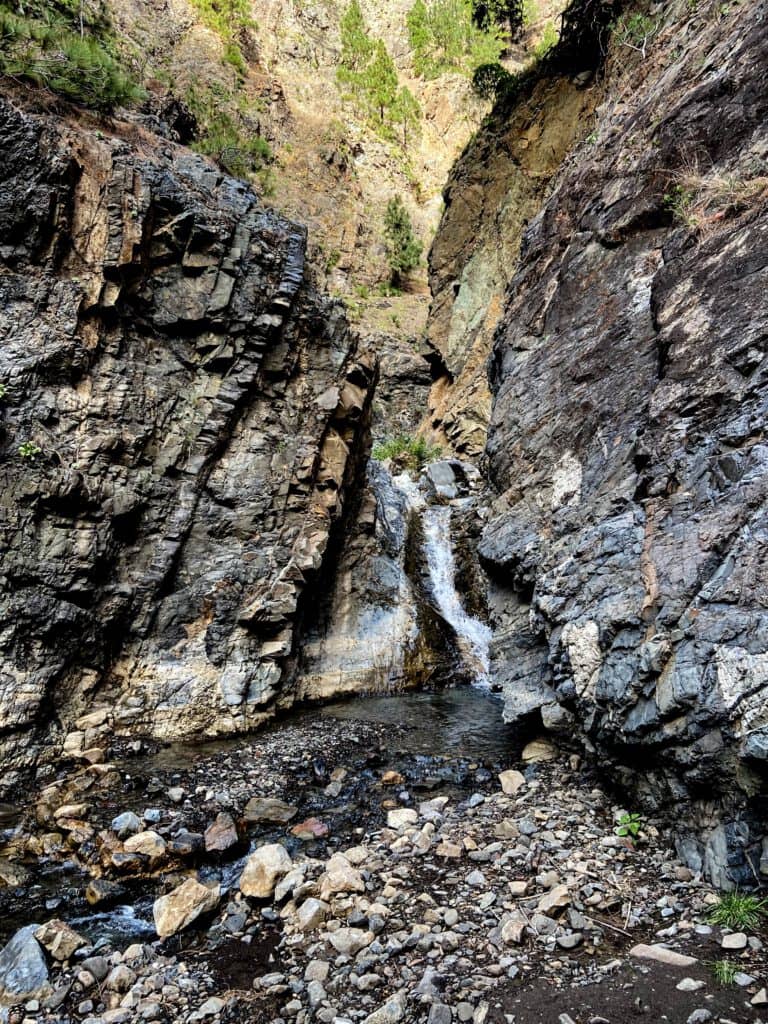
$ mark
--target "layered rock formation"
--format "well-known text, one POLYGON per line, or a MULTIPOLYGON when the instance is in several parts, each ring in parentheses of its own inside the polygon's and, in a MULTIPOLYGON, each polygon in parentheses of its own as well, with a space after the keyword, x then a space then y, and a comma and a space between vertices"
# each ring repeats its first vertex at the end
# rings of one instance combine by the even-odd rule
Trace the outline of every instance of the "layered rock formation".
POLYGON ((69 735, 66 749, 76 753, 93 740, 92 729, 147 730, 166 736, 240 730, 259 722, 275 703, 293 700, 286 678, 303 609, 323 571, 326 550, 364 453, 375 362, 357 349, 340 307, 316 296, 304 270, 305 230, 266 210, 247 186, 222 174, 211 163, 129 125, 117 125, 113 136, 93 125, 28 114, 5 100, 0 107, 2 193, 0 197, 2 435, 3 561, 0 711, 3 767, 18 768, 34 761, 42 741, 57 743, 77 712, 109 703, 115 711, 86 719, 88 730, 69 735))
POLYGON ((584 739, 623 785, 698 831, 682 845, 691 864, 704 867, 720 884, 753 883, 759 870, 768 746, 768 449, 764 435, 768 403, 768 88, 768 4, 753 3, 727 8, 678 4, 654 15, 645 53, 615 32, 608 99, 598 110, 597 130, 568 159, 542 212, 526 232, 519 269, 510 285, 492 359, 493 414, 488 447, 490 477, 498 495, 480 550, 494 582, 496 676, 504 682, 510 719, 539 712, 547 727, 584 739))
POLYGON ((529 220, 539 211, 552 179, 567 153, 587 132, 601 89, 593 82, 557 77, 552 80, 544 78, 510 112, 505 105, 495 111, 455 164, 444 191, 445 207, 440 226, 429 256, 429 277, 433 300, 427 326, 427 341, 439 355, 440 369, 430 399, 426 425, 464 457, 479 458, 485 445, 491 406, 486 367, 496 326, 503 311, 503 294, 517 266, 522 234, 529 220))

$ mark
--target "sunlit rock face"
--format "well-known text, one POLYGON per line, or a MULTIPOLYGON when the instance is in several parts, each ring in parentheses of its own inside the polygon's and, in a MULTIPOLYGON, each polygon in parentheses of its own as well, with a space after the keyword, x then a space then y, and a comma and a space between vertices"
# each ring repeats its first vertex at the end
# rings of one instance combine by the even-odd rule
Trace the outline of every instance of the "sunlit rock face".
MULTIPOLYGON (((244 730, 293 697, 290 667, 304 608, 325 572, 329 539, 341 520, 349 486, 363 462, 370 396, 375 374, 373 358, 358 351, 340 307, 316 295, 304 269, 305 231, 264 208, 251 190, 200 158, 133 125, 116 125, 115 134, 24 112, 5 101, 0 106, 2 189, 0 195, 0 348, 3 539, 0 724, 5 769, 33 763, 43 741, 53 751, 79 712, 108 703, 113 713, 97 727, 165 736, 244 730)), ((87 731, 69 738, 69 753, 94 739, 87 731)))
POLYGON ((498 497, 479 550, 494 580, 495 672, 505 685, 509 718, 540 711, 545 724, 594 748, 616 778, 649 802, 672 805, 681 821, 698 826, 700 841, 685 841, 686 855, 724 884, 755 879, 765 818, 759 795, 768 768, 768 388, 768 209, 766 198, 768 24, 765 4, 750 4, 726 18, 668 16, 646 58, 607 69, 613 76, 594 131, 564 164, 547 205, 529 227, 496 339, 491 371, 494 402, 488 449, 490 475, 498 497))

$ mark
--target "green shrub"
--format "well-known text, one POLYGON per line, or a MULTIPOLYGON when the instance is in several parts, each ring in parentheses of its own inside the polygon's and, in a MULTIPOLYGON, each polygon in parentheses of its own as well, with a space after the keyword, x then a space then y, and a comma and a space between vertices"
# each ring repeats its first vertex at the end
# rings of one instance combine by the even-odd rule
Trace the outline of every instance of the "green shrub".
POLYGON ((428 4, 423 0, 416 0, 406 19, 414 69, 417 75, 432 79, 446 72, 455 71, 471 74, 481 65, 497 63, 504 48, 504 44, 498 26, 489 19, 485 28, 478 25, 475 18, 475 7, 472 0, 432 0, 428 4))
POLYGON ((378 461, 392 460, 399 463, 409 469, 419 470, 430 462, 434 461, 440 457, 442 450, 439 445, 430 445, 425 438, 403 434, 399 434, 375 445, 372 452, 372 457, 378 461))
POLYGON ((400 197, 391 198, 386 208, 384 228, 386 250, 392 277, 392 284, 398 285, 403 275, 418 267, 423 246, 414 235, 410 217, 400 197))
POLYGON ((549 20, 545 26, 541 40, 533 47, 532 54, 535 60, 539 61, 546 57, 554 48, 558 42, 559 36, 554 24, 549 20))
POLYGON ((240 38, 244 31, 255 26, 255 22, 252 17, 250 0, 190 0, 192 6, 196 9, 205 25, 217 33, 223 39, 225 60, 229 63, 241 74, 245 75, 247 68, 240 44, 240 38))
POLYGON ((40 13, 40 18, 17 14, 6 4, 0 4, 0 74, 47 88, 75 102, 105 111, 140 100, 145 95, 121 65, 114 41, 108 34, 102 21, 83 24, 83 33, 67 19, 68 12, 74 18, 74 10, 67 4, 45 6, 33 4, 27 8, 33 13, 40 13))
POLYGON ((516 87, 517 76, 510 74, 500 63, 480 65, 475 71, 472 78, 473 91, 482 98, 494 101, 505 95, 509 94, 516 87))
POLYGON ((768 916, 768 899, 742 893, 736 890, 724 894, 709 916, 710 923, 738 931, 749 930, 756 930, 768 916))
POLYGON ((188 106, 197 119, 200 130, 199 136, 192 146, 196 151, 213 158, 229 173, 237 177, 245 178, 254 174, 262 177, 264 186, 269 182, 268 167, 273 158, 270 145, 249 122, 247 109, 237 102, 236 96, 217 83, 189 89, 186 99, 188 106))

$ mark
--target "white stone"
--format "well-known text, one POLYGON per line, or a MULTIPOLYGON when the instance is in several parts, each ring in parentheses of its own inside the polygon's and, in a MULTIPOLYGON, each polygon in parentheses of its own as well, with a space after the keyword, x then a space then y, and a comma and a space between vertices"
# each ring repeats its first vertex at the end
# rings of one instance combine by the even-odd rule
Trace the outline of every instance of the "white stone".
POLYGON ((525 776, 519 771, 512 769, 500 773, 498 777, 504 794, 515 796, 526 784, 525 776))
POLYGON ((201 915, 215 909, 218 904, 220 896, 220 886, 209 888, 191 877, 184 882, 170 893, 156 900, 153 907, 153 914, 157 933, 162 938, 175 934, 190 924, 201 915))
POLYGON ((267 898, 272 896, 278 880, 292 869, 291 857, 281 844, 265 844, 249 856, 239 882, 239 888, 244 895, 259 898, 267 898))
POLYGON ((387 823, 388 827, 399 830, 409 825, 415 824, 418 820, 418 814, 416 810, 409 808, 399 808, 389 812, 387 816, 387 823))

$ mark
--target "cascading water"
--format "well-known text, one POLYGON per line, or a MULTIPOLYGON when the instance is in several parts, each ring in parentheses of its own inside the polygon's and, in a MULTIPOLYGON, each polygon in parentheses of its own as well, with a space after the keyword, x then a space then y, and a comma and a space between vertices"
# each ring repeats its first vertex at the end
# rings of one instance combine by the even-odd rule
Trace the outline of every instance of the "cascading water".
POLYGON ((472 675, 474 685, 490 689, 490 653, 491 631, 486 624, 468 614, 464 608, 455 585, 455 562, 452 545, 451 532, 452 509, 446 505, 425 508, 422 516, 425 554, 434 598, 441 614, 454 630, 461 655, 472 675))
POLYGON ((451 531, 453 508, 449 505, 429 505, 419 485, 406 473, 393 478, 393 482, 405 497, 410 510, 420 516, 424 541, 424 555, 429 577, 431 595, 441 616, 453 628, 461 657, 470 673, 474 686, 490 689, 490 656, 491 630, 486 624, 468 614, 463 605, 455 583, 456 570, 451 531))

